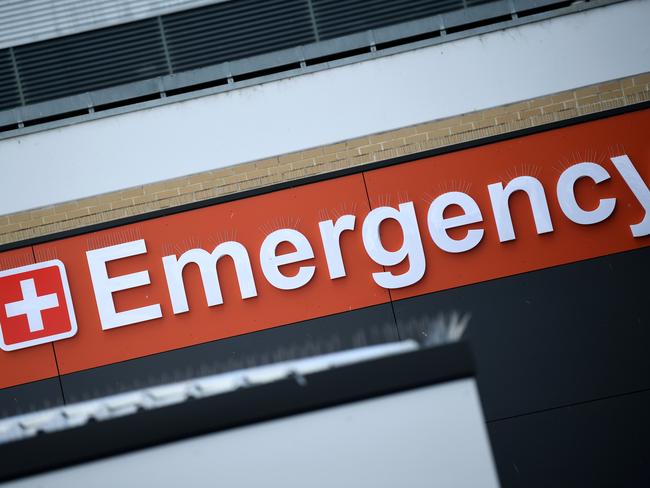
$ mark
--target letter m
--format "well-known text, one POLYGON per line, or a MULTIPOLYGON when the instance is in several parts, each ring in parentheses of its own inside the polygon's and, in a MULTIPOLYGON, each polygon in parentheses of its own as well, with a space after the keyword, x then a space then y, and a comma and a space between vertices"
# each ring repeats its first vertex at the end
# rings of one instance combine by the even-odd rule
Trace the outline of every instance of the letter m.
POLYGON ((174 255, 164 256, 162 259, 170 297, 174 314, 186 313, 189 309, 185 287, 182 274, 185 266, 190 263, 198 265, 200 271, 206 299, 208 306, 221 305, 223 301, 217 270, 217 263, 223 256, 230 256, 234 262, 239 284, 241 295, 243 299, 255 297, 257 293, 247 249, 239 242, 230 241, 219 244, 210 254, 205 249, 189 249, 178 258, 174 255))

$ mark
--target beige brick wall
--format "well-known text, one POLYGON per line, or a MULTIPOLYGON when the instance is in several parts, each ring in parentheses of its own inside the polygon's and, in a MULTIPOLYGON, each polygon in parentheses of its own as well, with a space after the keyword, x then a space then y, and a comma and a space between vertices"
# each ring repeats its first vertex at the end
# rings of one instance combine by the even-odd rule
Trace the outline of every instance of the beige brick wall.
POLYGON ((121 218, 237 192, 365 164, 504 133, 650 100, 650 72, 640 75, 554 94, 543 97, 354 139, 334 144, 174 179, 0 217, 0 243, 7 243, 121 218))

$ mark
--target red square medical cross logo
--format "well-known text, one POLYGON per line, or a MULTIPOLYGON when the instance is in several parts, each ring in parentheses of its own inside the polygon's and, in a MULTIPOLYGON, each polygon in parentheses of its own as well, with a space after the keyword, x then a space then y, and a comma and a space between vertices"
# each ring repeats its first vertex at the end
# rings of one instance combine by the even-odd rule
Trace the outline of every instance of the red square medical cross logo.
POLYGON ((57 259, 7 270, 0 272, 0 350, 11 351, 71 337, 78 331, 68 283, 63 263, 57 259))

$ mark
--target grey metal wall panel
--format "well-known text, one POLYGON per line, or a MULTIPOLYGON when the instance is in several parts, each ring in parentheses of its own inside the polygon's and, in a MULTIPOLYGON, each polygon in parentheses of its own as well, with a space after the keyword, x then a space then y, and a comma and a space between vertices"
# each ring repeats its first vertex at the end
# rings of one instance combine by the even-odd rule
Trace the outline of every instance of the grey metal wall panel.
POLYGON ((535 488, 594 487, 650 487, 650 403, 650 390, 508 419, 488 424, 488 430, 501 483, 504 488, 515 487, 535 488))
POLYGON ((650 268, 650 247, 489 281, 393 302, 401 338, 420 338, 427 333, 428 321, 439 313, 463 312, 471 314, 471 320, 463 337, 470 341, 477 361, 477 380, 487 420, 495 420, 650 388, 650 356, 647 351, 650 344, 650 309, 647 305, 647 275, 650 268))

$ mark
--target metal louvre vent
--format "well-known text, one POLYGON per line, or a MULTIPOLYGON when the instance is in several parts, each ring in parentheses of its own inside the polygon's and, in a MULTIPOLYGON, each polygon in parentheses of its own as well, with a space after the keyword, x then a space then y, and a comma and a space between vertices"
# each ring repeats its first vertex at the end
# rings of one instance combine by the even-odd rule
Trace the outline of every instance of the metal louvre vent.
POLYGON ((303 0, 241 0, 222 3, 177 13, 162 17, 167 44, 170 54, 172 66, 175 72, 209 65, 281 49, 315 41, 314 30, 307 1, 303 0))
POLYGON ((167 73, 168 70, 157 18, 147 20, 21 46, 15 48, 15 54, 26 103, 32 103, 105 87, 153 77, 167 73))
POLYGON ((20 99, 15 77, 10 51, 8 48, 4 50, 0 50, 0 110, 7 109, 20 105, 20 99))
POLYGON ((571 0, 212 0, 207 6, 161 15, 148 19, 0 50, 0 136, 14 130, 97 112, 197 91, 300 70, 309 70, 313 66, 363 55, 373 56, 388 49, 399 49, 414 42, 444 42, 448 35, 471 35, 472 30, 510 23, 527 23, 533 19, 548 18, 619 2, 624 0, 575 1, 571 0), (89 91, 87 96, 76 96, 89 91))
POLYGON ((380 27, 391 24, 412 20, 453 10, 461 9, 465 6, 463 0, 350 0, 345 1, 335 0, 312 0, 315 15, 321 39, 328 39, 347 34, 380 27))

